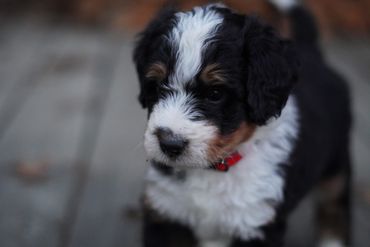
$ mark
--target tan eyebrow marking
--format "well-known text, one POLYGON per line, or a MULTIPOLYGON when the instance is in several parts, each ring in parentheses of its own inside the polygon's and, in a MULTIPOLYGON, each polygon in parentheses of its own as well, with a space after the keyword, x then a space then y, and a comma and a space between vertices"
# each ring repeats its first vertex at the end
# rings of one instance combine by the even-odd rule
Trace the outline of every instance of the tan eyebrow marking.
POLYGON ((149 68, 146 74, 146 77, 150 79, 162 80, 166 78, 167 73, 167 69, 165 65, 164 64, 160 62, 155 62, 157 63, 153 63, 149 68))
POLYGON ((203 70, 200 76, 201 80, 207 83, 217 84, 226 82, 225 79, 224 73, 220 68, 218 64, 209 64, 211 65, 207 65, 203 70))

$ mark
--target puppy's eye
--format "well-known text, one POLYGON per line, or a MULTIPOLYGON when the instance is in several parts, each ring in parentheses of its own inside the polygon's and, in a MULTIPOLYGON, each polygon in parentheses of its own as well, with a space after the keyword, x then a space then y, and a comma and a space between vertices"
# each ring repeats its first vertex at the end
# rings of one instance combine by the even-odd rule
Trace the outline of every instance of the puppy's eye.
POLYGON ((218 102, 222 100, 224 95, 223 91, 221 89, 217 88, 213 88, 208 91, 207 92, 205 98, 209 101, 214 102, 218 102))

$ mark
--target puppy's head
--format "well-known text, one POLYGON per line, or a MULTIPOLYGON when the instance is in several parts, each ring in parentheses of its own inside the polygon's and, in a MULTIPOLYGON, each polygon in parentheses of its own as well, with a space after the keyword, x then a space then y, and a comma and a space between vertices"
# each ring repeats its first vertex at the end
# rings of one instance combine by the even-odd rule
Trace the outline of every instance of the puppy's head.
POLYGON ((207 167, 236 149, 238 145, 250 138, 257 126, 265 124, 270 118, 278 117, 286 102, 291 89, 296 79, 296 59, 289 43, 279 38, 271 27, 262 24, 254 18, 237 14, 220 5, 208 5, 203 7, 197 7, 188 12, 176 12, 172 10, 164 10, 154 19, 140 36, 134 52, 134 58, 140 82, 140 91, 139 100, 143 107, 148 109, 148 123, 145 135, 145 147, 150 159, 172 166, 207 167))

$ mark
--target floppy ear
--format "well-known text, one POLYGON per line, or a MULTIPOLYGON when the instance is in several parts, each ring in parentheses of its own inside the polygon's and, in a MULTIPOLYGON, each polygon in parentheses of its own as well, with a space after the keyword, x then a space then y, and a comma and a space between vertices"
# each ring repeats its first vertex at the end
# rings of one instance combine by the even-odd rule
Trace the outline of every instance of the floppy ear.
POLYGON ((282 40, 274 31, 272 27, 266 26, 262 24, 255 18, 247 18, 244 28, 244 56, 248 70, 246 86, 247 98, 247 116, 249 120, 259 125, 265 124, 267 120, 273 117, 278 117, 286 103, 291 90, 297 79, 298 61, 293 46, 290 42, 282 40))
POLYGON ((148 25, 143 32, 138 35, 136 44, 134 50, 133 59, 135 63, 139 81, 140 85, 140 91, 138 99, 144 109, 147 107, 146 99, 145 99, 147 79, 146 79, 145 75, 147 72, 148 66, 153 60, 152 54, 160 48, 161 39, 163 39, 165 34, 173 24, 172 20, 175 16, 174 17, 175 9, 168 7, 162 9, 157 15, 148 25))

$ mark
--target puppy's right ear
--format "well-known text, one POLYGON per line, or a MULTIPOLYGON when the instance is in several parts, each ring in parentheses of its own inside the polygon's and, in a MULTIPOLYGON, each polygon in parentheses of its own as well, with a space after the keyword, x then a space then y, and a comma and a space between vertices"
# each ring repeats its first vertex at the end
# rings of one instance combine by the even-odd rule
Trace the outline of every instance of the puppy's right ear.
POLYGON ((138 99, 142 106, 144 108, 148 107, 146 98, 147 80, 146 75, 148 67, 151 63, 156 62, 153 53, 156 52, 160 52, 163 41, 168 33, 171 27, 174 23, 175 15, 175 9, 171 7, 167 7, 162 9, 152 21, 148 25, 143 32, 138 35, 136 45, 134 49, 133 59, 135 63, 139 81, 140 85, 140 91, 138 99))
POLYGON ((292 43, 283 39, 275 32, 273 28, 262 23, 257 19, 253 17, 246 17, 243 33, 244 43, 244 49, 243 54, 245 59, 245 63, 248 68, 248 77, 246 85, 247 97, 247 116, 249 120, 259 125, 264 125, 271 117, 279 117, 287 101, 293 87, 298 80, 299 60, 292 43))

